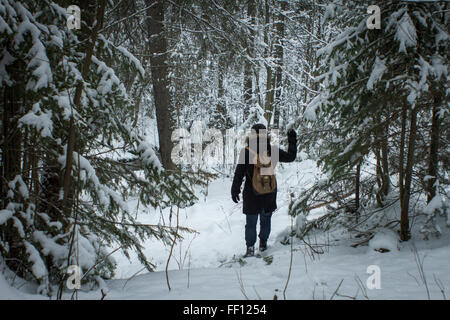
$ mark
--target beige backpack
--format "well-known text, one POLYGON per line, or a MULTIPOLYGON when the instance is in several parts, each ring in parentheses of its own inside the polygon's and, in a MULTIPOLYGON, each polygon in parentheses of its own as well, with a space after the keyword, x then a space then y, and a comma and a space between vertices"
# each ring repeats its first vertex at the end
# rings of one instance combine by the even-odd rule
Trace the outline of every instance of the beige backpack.
POLYGON ((272 166, 271 158, 266 151, 261 155, 249 148, 247 146, 246 148, 249 152, 249 159, 252 153, 254 167, 252 181, 253 190, 257 195, 261 195, 273 193, 277 191, 277 186, 275 174, 274 169, 272 166))

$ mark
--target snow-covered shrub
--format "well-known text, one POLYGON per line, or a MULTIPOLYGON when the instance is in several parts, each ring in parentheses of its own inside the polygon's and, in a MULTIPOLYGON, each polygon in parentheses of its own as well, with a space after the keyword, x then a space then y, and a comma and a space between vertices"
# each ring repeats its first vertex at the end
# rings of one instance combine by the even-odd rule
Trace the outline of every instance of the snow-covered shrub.
POLYGON ((390 229, 384 228, 379 230, 378 230, 368 244, 369 248, 376 251, 382 252, 398 251, 398 235, 390 229))
MULTIPOLYGON (((425 207, 422 212, 426 215, 426 219, 421 228, 420 233, 424 235, 424 239, 429 239, 430 236, 438 237, 441 235, 442 231, 439 225, 438 220, 438 216, 444 216, 448 211, 448 207, 441 194, 436 194, 431 200, 425 207)), ((450 225, 448 218, 446 224, 448 228, 450 225)))
POLYGON ((96 10, 83 10, 83 22, 81 30, 67 28, 67 12, 54 1, 32 1, 0 0, 0 85, 2 129, 7 138, 1 145, 2 170, 0 214, 0 252, 9 268, 22 277, 39 283, 39 293, 51 295, 52 285, 63 284, 68 266, 74 264, 81 267, 84 281, 98 281, 99 277, 109 278, 113 275, 115 263, 110 256, 110 248, 120 248, 127 256, 130 249, 136 251, 139 259, 149 271, 154 267, 143 253, 142 242, 151 236, 167 242, 174 229, 140 225, 126 204, 126 195, 139 194, 143 204, 163 207, 170 205, 184 206, 192 203, 194 197, 189 187, 173 174, 163 170, 156 155, 156 148, 148 143, 132 125, 135 101, 129 96, 121 77, 131 72, 136 75, 135 81, 139 83, 145 75, 140 62, 123 47, 117 47, 103 35, 97 33, 103 6, 109 4, 104 1, 82 3, 96 10), (139 172, 120 159, 133 156, 139 164, 139 172), (74 151, 68 154, 70 140, 74 151))
MULTIPOLYGON (((446 132, 441 128, 448 127, 448 63, 449 59, 448 42, 448 25, 449 16, 444 4, 436 2, 430 3, 387 1, 380 2, 382 28, 373 30, 367 28, 366 4, 360 1, 336 1, 323 15, 339 26, 340 32, 318 50, 318 68, 315 74, 320 89, 296 121, 301 130, 299 135, 300 145, 310 156, 316 159, 326 177, 317 180, 313 187, 303 191, 290 208, 290 215, 305 214, 318 206, 331 205, 329 212, 339 213, 334 217, 323 218, 334 224, 341 223, 352 230, 359 230, 366 235, 374 228, 384 226, 374 220, 390 212, 382 208, 395 206, 399 198, 400 209, 392 220, 384 223, 400 221, 402 241, 409 239, 410 226, 408 220, 414 211, 410 206, 415 191, 430 195, 430 187, 423 184, 423 177, 429 175, 440 181, 448 181, 448 150, 441 144, 446 142, 446 132), (372 211, 375 217, 362 228, 355 228, 359 219, 364 220, 372 211)), ((441 186, 441 194, 445 193, 447 186, 441 186)))
POLYGON ((295 220, 295 225, 294 229, 297 236, 301 236, 305 230, 307 222, 307 220, 305 216, 303 215, 298 215, 295 220))

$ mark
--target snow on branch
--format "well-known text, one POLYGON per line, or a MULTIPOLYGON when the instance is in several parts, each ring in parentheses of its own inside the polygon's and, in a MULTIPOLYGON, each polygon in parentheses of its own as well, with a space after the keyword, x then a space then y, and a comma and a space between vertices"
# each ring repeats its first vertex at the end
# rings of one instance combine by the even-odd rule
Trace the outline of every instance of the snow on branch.
POLYGON ((53 123, 51 119, 52 115, 52 111, 50 110, 43 112, 40 108, 40 103, 35 103, 30 111, 21 118, 19 120, 19 126, 23 125, 27 125, 36 128, 37 131, 40 132, 42 137, 52 137, 53 123))

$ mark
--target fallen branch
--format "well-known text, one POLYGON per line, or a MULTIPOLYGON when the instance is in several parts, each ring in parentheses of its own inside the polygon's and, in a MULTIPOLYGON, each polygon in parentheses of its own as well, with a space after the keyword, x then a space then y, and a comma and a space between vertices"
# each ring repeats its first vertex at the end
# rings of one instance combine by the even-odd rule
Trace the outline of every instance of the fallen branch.
POLYGON ((331 301, 337 293, 341 285, 344 280, 345 279, 342 279, 339 284, 335 291, 333 293, 331 297, 330 298, 331 301))
POLYGON ((342 196, 341 199, 336 199, 324 202, 310 207, 307 207, 306 210, 308 212, 314 209, 316 209, 327 205, 344 199, 354 194, 354 191, 352 191, 342 196))

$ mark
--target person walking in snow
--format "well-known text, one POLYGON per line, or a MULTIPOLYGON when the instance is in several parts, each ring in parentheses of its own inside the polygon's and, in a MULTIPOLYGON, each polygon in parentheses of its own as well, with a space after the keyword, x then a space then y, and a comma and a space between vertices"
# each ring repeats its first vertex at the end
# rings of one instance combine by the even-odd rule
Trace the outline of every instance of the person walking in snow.
POLYGON ((271 229, 271 220, 272 214, 277 207, 276 202, 276 197, 277 191, 274 171, 261 171, 264 169, 273 170, 277 161, 282 162, 293 162, 296 157, 296 148, 297 140, 296 133, 292 128, 288 132, 288 152, 284 151, 270 144, 270 139, 267 134, 266 127, 262 124, 255 124, 251 129, 251 133, 246 139, 246 146, 241 150, 238 163, 236 167, 232 184, 231 193, 232 200, 237 204, 240 200, 239 196, 242 182, 245 176, 245 182, 243 192, 243 212, 246 216, 245 234, 245 238, 247 249, 245 257, 254 255, 254 246, 256 242, 258 216, 260 221, 259 246, 261 252, 267 250, 267 241, 269 237, 271 229))

